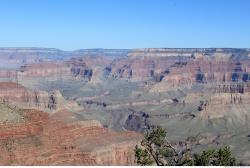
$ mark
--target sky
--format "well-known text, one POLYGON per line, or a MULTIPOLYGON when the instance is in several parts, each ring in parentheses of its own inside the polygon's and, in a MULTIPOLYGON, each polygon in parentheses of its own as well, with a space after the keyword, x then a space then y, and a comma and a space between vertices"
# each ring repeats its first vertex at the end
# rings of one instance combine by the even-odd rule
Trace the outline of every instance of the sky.
POLYGON ((246 48, 250 48, 250 0, 0 0, 0 47, 39 47, 58 48, 64 50, 71 50, 89 48, 173 48, 207 48, 211 47, 246 48))

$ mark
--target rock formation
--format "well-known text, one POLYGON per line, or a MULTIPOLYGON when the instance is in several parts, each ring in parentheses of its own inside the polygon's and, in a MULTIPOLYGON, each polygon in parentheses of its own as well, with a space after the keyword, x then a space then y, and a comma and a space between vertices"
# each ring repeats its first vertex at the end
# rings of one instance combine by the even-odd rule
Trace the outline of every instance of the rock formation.
POLYGON ((136 131, 141 132, 143 132, 148 129, 151 125, 150 125, 148 120, 149 116, 149 115, 144 112, 136 112, 132 110, 133 111, 128 117, 125 124, 125 128, 128 130, 136 131))
POLYGON ((23 65, 28 64, 45 62, 56 61, 61 61, 66 60, 72 57, 77 57, 100 56, 112 59, 123 57, 127 56, 127 55, 130 50, 126 49, 84 49, 73 51, 64 51, 56 49, 50 48, 0 48, 0 67, 9 68, 17 68, 23 65))
MULTIPOLYGON (((109 58, 101 57, 87 57, 87 56, 83 58, 82 57, 72 58, 66 61, 62 62, 44 62, 38 63, 28 64, 21 66, 17 73, 17 76, 15 76, 17 79, 22 80, 35 78, 54 79, 62 79, 72 78, 85 79, 86 81, 90 81, 93 83, 98 83, 99 79, 103 73, 103 71, 104 67, 110 63, 110 59, 109 58)), ((10 73, 6 73, 2 75, 7 78, 10 76, 14 76, 9 72, 10 73)))
MULTIPOLYGON (((33 108, 50 112, 57 111, 63 109, 68 107, 66 106, 71 106, 73 105, 71 103, 66 101, 63 97, 60 92, 56 90, 48 93, 49 92, 41 91, 36 91, 30 90, 26 88, 19 84, 10 82, 0 82, 0 97, 2 101, 8 102, 22 108, 33 109, 33 108)), ((72 103, 76 105, 72 106, 77 106, 76 103, 72 103)))
POLYGON ((138 143, 142 136, 133 132, 114 132, 102 127, 100 123, 96 121, 86 121, 67 123, 60 121, 50 117, 44 112, 32 110, 23 110, 22 113, 24 117, 24 122, 13 124, 1 124, 0 129, 0 151, 1 155, 0 160, 0 165, 78 165, 132 165, 134 160, 134 156, 133 152, 134 146, 138 143))
POLYGON ((250 69, 249 68, 248 51, 243 49, 195 49, 138 49, 129 53, 127 58, 123 58, 118 60, 114 60, 112 64, 105 69, 114 77, 135 80, 153 80, 157 82, 165 81, 165 83, 171 83, 173 86, 197 82, 214 82, 237 81, 248 81, 250 69))
POLYGON ((22 66, 21 67, 18 73, 18 78, 27 78, 46 77, 59 78, 63 76, 69 76, 70 74, 70 68, 66 66, 66 65, 62 63, 47 62, 43 62, 41 63, 33 64, 29 64, 22 66))
POLYGON ((249 111, 250 97, 250 49, 211 48, 207 49, 183 48, 185 49, 170 48, 123 50, 87 49, 68 52, 52 49, 12 49, 6 48, 0 50, 0 144, 0 164, 7 165, 132 165, 134 155, 133 150, 135 144, 141 139, 141 135, 131 131, 143 132, 150 125, 160 125, 167 129, 169 137, 174 143, 193 135, 196 138, 189 140, 202 148, 206 145, 231 144, 234 148, 234 152, 238 152, 248 159, 249 154, 247 150, 250 144, 242 138, 249 134, 250 127, 249 122, 250 115, 249 111), (12 62, 11 66, 7 68, 1 65, 12 62), (111 128, 122 132, 113 131, 106 128, 111 128))

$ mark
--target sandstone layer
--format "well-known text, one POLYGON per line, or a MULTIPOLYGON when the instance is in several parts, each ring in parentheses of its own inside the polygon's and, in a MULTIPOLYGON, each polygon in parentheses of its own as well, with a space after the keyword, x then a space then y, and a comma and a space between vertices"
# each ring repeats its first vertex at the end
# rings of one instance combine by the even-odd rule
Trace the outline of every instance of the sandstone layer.
POLYGON ((0 139, 0 152, 1 150, 0 165, 72 165, 132 165, 134 160, 133 156, 134 156, 133 152, 134 146, 138 143, 141 138, 141 135, 131 132, 114 132, 102 127, 100 123, 96 121, 82 121, 70 123, 66 123, 51 117, 46 113, 40 111, 30 110, 23 110, 22 114, 24 118, 23 122, 15 124, 1 124, 0 139))
POLYGON ((66 101, 58 90, 52 91, 51 92, 39 91, 30 90, 19 84, 10 82, 0 82, 0 99, 5 102, 8 102, 21 108, 32 109, 36 109, 43 110, 49 112, 53 112, 69 108, 77 107, 76 103, 72 102, 66 101))

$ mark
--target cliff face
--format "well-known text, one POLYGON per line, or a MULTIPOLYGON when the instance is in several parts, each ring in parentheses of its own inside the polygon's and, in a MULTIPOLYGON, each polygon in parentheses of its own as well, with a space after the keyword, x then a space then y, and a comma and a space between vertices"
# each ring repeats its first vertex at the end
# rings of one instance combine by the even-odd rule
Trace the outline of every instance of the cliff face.
POLYGON ((18 78, 20 79, 31 78, 37 78, 37 77, 41 78, 58 79, 62 78, 75 77, 84 78, 90 80, 92 76, 92 69, 88 67, 84 61, 80 61, 76 59, 65 62, 60 62, 56 63, 52 62, 46 62, 34 64, 28 64, 21 67, 18 73, 18 78))
POLYGON ((212 57, 214 56, 227 57, 231 57, 231 56, 238 59, 244 59, 248 57, 249 51, 248 49, 244 49, 224 48, 143 48, 141 49, 135 49, 130 52, 129 52, 128 56, 133 57, 199 57, 200 55, 204 55, 212 57))
POLYGON ((84 58, 72 58, 68 61, 66 62, 69 67, 70 67, 71 75, 78 78, 86 79, 90 81, 92 80, 92 77, 94 77, 94 78, 98 76, 99 75, 94 72, 96 72, 95 69, 98 68, 102 70, 104 66, 110 62, 109 59, 102 57, 86 57, 84 58))
MULTIPOLYGON (((46 92, 42 91, 33 91, 26 88, 16 83, 6 82, 1 82, 0 85, 0 98, 4 101, 8 102, 22 108, 26 108, 30 109, 31 108, 48 111, 57 111, 62 109, 67 108, 67 103, 59 91, 46 92)), ((76 103, 75 106, 77 106, 76 103)))
MULTIPOLYGON (((210 58, 208 57, 203 57, 201 58, 197 58, 193 60, 188 62, 181 66, 173 66, 170 70, 169 77, 170 75, 169 80, 175 76, 176 75, 180 75, 187 78, 188 79, 189 77, 191 81, 198 82, 218 82, 239 81, 248 81, 249 79, 249 65, 250 61, 249 60, 241 61, 237 61, 227 58, 229 59, 222 59, 215 57, 210 58)), ((177 84, 180 83, 177 77, 177 84)))
POLYGON ((250 113, 248 111, 248 106, 250 102, 250 96, 249 83, 225 83, 223 84, 216 84, 212 85, 204 91, 200 92, 190 93, 185 97, 184 101, 186 104, 190 104, 193 102, 197 102, 198 106, 196 110, 197 110, 198 114, 202 119, 207 121, 215 119, 222 119, 219 123, 226 123, 228 127, 234 126, 241 127, 243 126, 248 128, 248 118, 250 117, 250 113))
POLYGON ((234 124, 236 126, 248 126, 248 120, 247 120, 250 116, 248 110, 248 105, 250 102, 250 94, 248 93, 240 94, 242 93, 217 93, 213 95, 210 98, 203 101, 202 100, 198 109, 201 113, 200 114, 201 118, 205 120, 218 119, 224 119, 226 123, 230 126, 234 124))
POLYGON ((14 70, 1 70, 0 73, 0 78, 15 78, 16 74, 16 71, 14 70))
POLYGON ((141 137, 140 135, 133 132, 114 132, 102 127, 100 123, 96 121, 83 121, 71 123, 66 123, 50 117, 47 114, 40 111, 30 110, 22 111, 25 121, 18 124, 1 124, 0 139, 0 149, 1 153, 0 162, 1 165, 129 165, 133 164, 134 158, 134 146, 137 144, 141 137))
POLYGON ((250 63, 250 60, 244 60, 244 61, 229 59, 222 59, 214 57, 210 58, 211 57, 204 57, 200 58, 196 58, 192 60, 188 61, 184 63, 176 63, 169 68, 168 71, 169 73, 163 77, 162 82, 156 84, 153 88, 154 91, 162 91, 168 88, 172 88, 182 86, 190 86, 196 83, 226 83, 230 82, 237 83, 245 83, 249 82, 250 71, 249 67, 250 63))
POLYGON ((108 49, 99 48, 95 49, 85 49, 77 50, 73 52, 73 56, 88 57, 94 57, 98 56, 99 57, 103 57, 113 59, 117 58, 126 57, 130 51, 130 49, 108 49))
POLYGON ((0 81, 3 82, 16 82, 17 75, 17 71, 15 70, 5 70, 7 69, 3 70, 4 69, 0 70, 0 81))
MULTIPOLYGON (((130 51, 103 50, 99 49, 94 50, 79 50, 70 55, 75 57, 63 62, 45 62, 46 59, 42 61, 24 65, 19 70, 17 77, 21 78, 24 77, 28 78, 41 77, 45 77, 60 78, 68 76, 82 78, 90 81, 93 76, 95 81, 99 80, 94 78, 103 74, 101 73, 109 74, 110 77, 135 81, 151 81, 156 82, 167 81, 164 83, 170 83, 175 86, 183 84, 198 82, 215 82, 236 81, 241 80, 245 81, 249 80, 250 65, 249 56, 249 51, 246 49, 163 49, 138 49, 130 51), (112 59, 108 54, 118 54, 118 59, 112 59), (123 57, 119 57, 119 55, 123 55, 123 57)), ((0 76, 13 77, 16 72, 4 71, 0 76)), ((23 49, 17 52, 25 53, 33 51, 23 49)), ((51 55, 57 51, 52 50, 47 52, 51 55)), ((41 52, 44 50, 37 50, 37 51, 41 52)))
POLYGON ((51 61, 61 61, 66 60, 72 57, 77 57, 96 56, 103 56, 111 59, 128 56, 127 55, 130 50, 124 49, 84 49, 73 51, 64 51, 56 49, 50 48, 0 48, 0 67, 11 68, 17 68, 22 65, 36 63, 40 63, 46 61, 46 62, 51 61))
MULTIPOLYGON (((103 72, 104 67, 110 63, 112 61, 108 58, 102 57, 91 57, 85 56, 87 57, 72 58, 66 61, 60 62, 45 62, 33 64, 27 64, 21 67, 18 71, 18 75, 14 77, 20 79, 25 80, 25 78, 38 78, 36 77, 43 78, 57 79, 66 78, 75 78, 86 79, 87 81, 91 81, 92 77, 94 77, 93 81, 94 80, 100 76, 103 72)), ((2 75, 4 75, 8 78, 8 73, 6 73, 2 75)))
POLYGON ((163 57, 127 57, 129 58, 125 58, 118 60, 116 60, 108 67, 105 69, 109 72, 110 76, 117 78, 129 79, 133 81, 150 80, 154 80, 159 82, 163 79, 164 75, 168 74, 169 73, 168 68, 176 61, 174 58, 168 57, 169 58, 163 57))
POLYGON ((54 77, 59 78, 63 76, 69 76, 70 74, 70 68, 64 64, 62 63, 44 62, 42 63, 32 64, 28 64, 21 67, 18 73, 18 77, 21 78, 25 77, 27 78, 44 77, 54 77))
POLYGON ((71 54, 67 52, 62 51, 57 49, 53 49, 47 48, 49 49, 43 48, 0 48, 0 65, 1 67, 12 68, 17 68, 24 64, 37 63, 45 61, 50 61, 63 60, 69 58, 71 54))
POLYGON ((190 57, 195 53, 201 52, 203 50, 201 49, 192 49, 172 48, 143 48, 141 49, 135 49, 131 51, 128 55, 130 57, 178 57, 176 56, 183 57, 190 57))
POLYGON ((124 59, 116 60, 110 65, 107 69, 113 77, 120 78, 135 80, 152 80, 159 82, 163 80, 174 85, 196 82, 227 81, 235 80, 233 81, 242 80, 249 80, 249 66, 250 62, 248 58, 248 51, 243 49, 242 50, 238 49, 138 49, 128 53, 129 57, 124 59))

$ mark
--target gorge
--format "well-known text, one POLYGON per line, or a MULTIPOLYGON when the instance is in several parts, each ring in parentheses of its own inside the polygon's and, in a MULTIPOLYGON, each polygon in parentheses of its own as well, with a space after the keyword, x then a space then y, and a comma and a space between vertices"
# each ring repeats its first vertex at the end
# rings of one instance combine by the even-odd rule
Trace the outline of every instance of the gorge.
POLYGON ((250 164, 249 160, 250 156, 248 150, 250 146, 248 135, 250 134, 250 80, 250 49, 238 48, 156 48, 134 49, 84 49, 73 51, 64 51, 56 49, 36 48, 0 48, 0 154, 0 165, 134 165, 134 148, 141 140, 144 132, 151 125, 158 125, 166 129, 170 141, 174 143, 188 139, 194 139, 194 149, 199 151, 207 147, 216 147, 229 144, 235 154, 243 164, 250 164))

